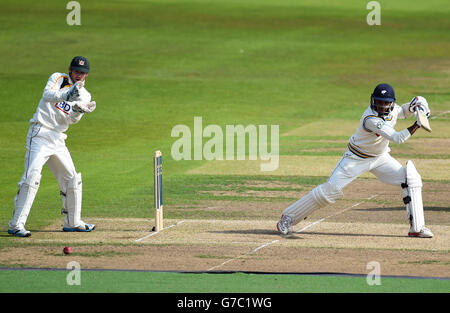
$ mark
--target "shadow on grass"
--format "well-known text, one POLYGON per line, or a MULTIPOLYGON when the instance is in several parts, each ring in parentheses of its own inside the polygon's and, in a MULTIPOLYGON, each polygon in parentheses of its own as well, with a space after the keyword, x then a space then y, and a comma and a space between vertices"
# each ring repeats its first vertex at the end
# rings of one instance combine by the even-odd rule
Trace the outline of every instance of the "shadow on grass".
POLYGON ((308 231, 296 232, 294 231, 292 234, 285 236, 280 235, 278 231, 274 230, 260 229, 249 229, 247 230, 238 230, 216 231, 210 231, 210 233, 231 234, 239 234, 243 235, 247 234, 260 235, 272 235, 280 238, 281 239, 305 239, 299 235, 306 235, 329 236, 337 236, 360 237, 378 237, 399 238, 403 238, 408 236, 404 236, 383 234, 369 234, 341 233, 317 232, 306 232, 308 231))
MULTIPOLYGON (((373 212, 382 211, 404 211, 407 209, 404 207, 381 207, 376 208, 366 208, 352 209, 355 211, 375 211, 373 212)), ((444 212, 450 212, 450 208, 448 207, 429 207, 425 206, 424 209, 425 211, 444 212)))

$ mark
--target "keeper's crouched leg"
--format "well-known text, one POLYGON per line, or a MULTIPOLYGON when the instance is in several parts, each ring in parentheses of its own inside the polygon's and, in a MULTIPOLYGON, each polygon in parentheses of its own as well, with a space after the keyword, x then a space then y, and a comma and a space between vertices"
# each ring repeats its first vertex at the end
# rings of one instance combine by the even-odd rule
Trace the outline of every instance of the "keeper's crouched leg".
POLYGON ((80 173, 76 173, 68 182, 66 192, 61 192, 63 199, 63 204, 64 208, 62 212, 65 216, 64 221, 63 231, 68 232, 89 232, 95 229, 95 225, 89 224, 84 223, 81 219, 82 197, 82 182, 80 173))
POLYGON ((31 232, 25 229, 25 225, 33 203, 38 190, 40 185, 41 176, 40 172, 32 170, 26 178, 23 178, 19 184, 18 192, 14 199, 15 206, 12 219, 10 220, 9 225, 8 233, 17 237, 27 237, 31 236, 31 232))
POLYGON ((326 182, 316 187, 300 199, 292 204, 283 211, 281 219, 277 224, 277 228, 281 233, 286 234, 292 231, 292 226, 298 223, 316 210, 334 202, 343 197, 342 190, 337 186, 328 182, 326 182))

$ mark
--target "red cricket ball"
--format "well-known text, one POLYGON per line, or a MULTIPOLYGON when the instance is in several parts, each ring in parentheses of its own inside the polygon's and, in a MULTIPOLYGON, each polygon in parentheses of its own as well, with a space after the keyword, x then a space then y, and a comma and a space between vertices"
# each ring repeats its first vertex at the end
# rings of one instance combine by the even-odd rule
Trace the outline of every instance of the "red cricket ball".
POLYGON ((68 254, 72 253, 72 248, 68 246, 65 246, 63 250, 64 254, 68 255, 68 254))

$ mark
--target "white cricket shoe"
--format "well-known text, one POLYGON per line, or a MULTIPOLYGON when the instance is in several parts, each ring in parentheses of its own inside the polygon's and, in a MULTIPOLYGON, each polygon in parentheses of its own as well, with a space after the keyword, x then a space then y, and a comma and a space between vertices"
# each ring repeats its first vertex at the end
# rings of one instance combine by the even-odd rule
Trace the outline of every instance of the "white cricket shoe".
POLYGON ((31 232, 25 229, 16 230, 12 229, 8 229, 8 234, 12 235, 16 237, 29 237, 31 236, 31 232))
POLYGON ((293 231, 292 222, 292 218, 288 216, 284 215, 282 215, 280 220, 277 224, 277 229, 281 234, 286 235, 287 235, 293 231))
POLYGON ((424 226, 423 226, 420 232, 414 232, 411 227, 409 233, 408 231, 408 236, 410 237, 427 238, 432 238, 433 236, 433 234, 430 229, 429 229, 424 226))
POLYGON ((75 227, 69 226, 65 224, 63 228, 63 231, 66 232, 90 232, 96 229, 94 224, 89 224, 82 222, 81 223, 79 226, 75 227))

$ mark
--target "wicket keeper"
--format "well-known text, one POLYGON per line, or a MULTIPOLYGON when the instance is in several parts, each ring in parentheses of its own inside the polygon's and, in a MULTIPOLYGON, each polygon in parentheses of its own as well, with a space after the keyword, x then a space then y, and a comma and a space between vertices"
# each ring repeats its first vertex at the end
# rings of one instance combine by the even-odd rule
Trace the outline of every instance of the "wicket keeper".
POLYGON ((30 125, 26 140, 25 171, 18 185, 18 191, 14 200, 14 210, 12 218, 9 222, 8 234, 18 237, 30 237, 32 233, 24 228, 36 194, 40 185, 42 167, 46 164, 58 182, 62 199, 64 219, 63 232, 89 232, 95 229, 95 225, 86 223, 81 220, 82 183, 81 173, 77 173, 70 154, 65 144, 67 136, 65 133, 70 125, 79 122, 84 113, 90 113, 96 109, 96 102, 91 100, 91 96, 84 86, 85 80, 90 70, 90 65, 87 59, 81 56, 77 56, 72 59, 67 74, 56 72, 51 75, 47 82, 35 114, 30 121, 30 125))

